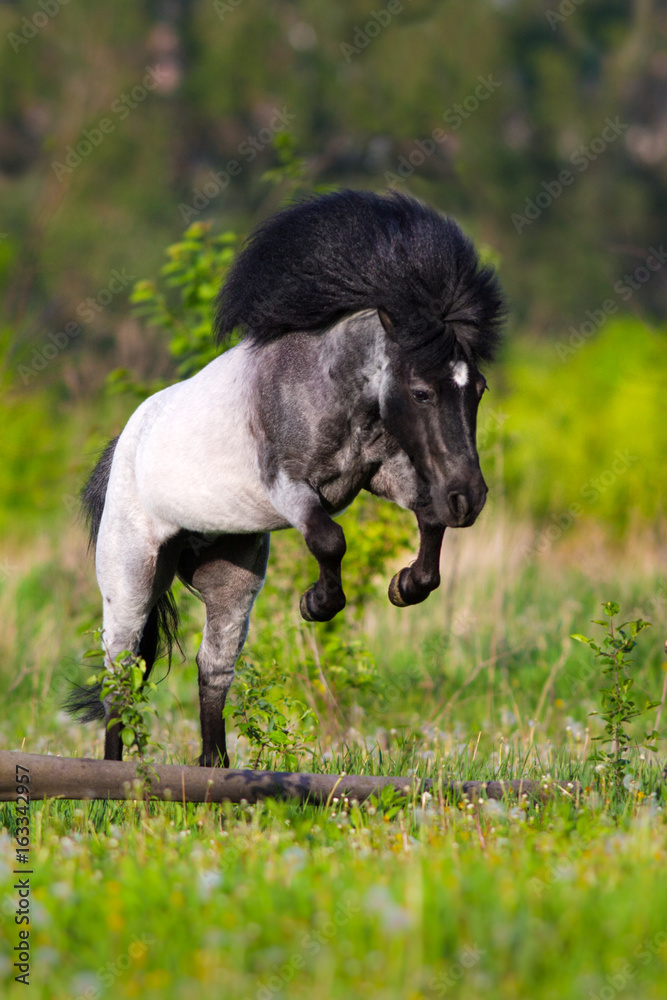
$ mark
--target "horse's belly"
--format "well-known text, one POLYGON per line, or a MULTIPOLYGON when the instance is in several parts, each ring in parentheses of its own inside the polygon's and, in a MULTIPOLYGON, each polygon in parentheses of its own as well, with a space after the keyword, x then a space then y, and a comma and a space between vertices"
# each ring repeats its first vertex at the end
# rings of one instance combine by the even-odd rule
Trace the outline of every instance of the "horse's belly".
POLYGON ((139 453, 137 465, 137 484, 140 501, 146 510, 159 519, 176 527, 199 532, 241 533, 272 530, 286 526, 284 519, 276 512, 259 477, 254 457, 237 437, 225 447, 210 448, 201 436, 187 439, 178 434, 170 436, 168 447, 157 447, 158 439, 139 453))
POLYGON ((167 491, 145 487, 139 492, 142 504, 162 520, 177 527, 196 532, 243 533, 273 530, 288 526, 268 500, 261 484, 249 482, 246 476, 239 478, 233 471, 222 468, 204 471, 198 466, 179 463, 177 469, 178 477, 172 478, 167 491))

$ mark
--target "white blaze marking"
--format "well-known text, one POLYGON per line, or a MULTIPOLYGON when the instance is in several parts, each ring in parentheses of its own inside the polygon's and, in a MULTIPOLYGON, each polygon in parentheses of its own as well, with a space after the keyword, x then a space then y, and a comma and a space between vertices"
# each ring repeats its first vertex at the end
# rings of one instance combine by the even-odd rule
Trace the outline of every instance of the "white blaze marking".
POLYGON ((452 364, 452 375, 455 382, 458 386, 462 387, 466 385, 468 380, 468 368, 465 362, 461 361, 458 361, 452 364))

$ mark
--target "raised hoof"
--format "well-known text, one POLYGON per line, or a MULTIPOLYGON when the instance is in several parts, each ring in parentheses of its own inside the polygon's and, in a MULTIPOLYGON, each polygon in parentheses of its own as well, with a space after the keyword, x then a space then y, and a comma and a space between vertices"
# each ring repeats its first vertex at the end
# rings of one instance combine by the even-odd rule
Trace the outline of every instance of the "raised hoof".
POLYGON ((416 605, 425 601, 432 592, 439 584, 439 578, 433 581, 428 585, 416 583, 412 574, 412 567, 405 567, 394 576, 389 585, 388 593, 391 603, 398 607, 404 607, 416 605))
POLYGON ((303 619, 308 622, 325 622, 330 620, 345 607, 345 597, 338 606, 314 609, 312 606, 312 600, 316 587, 311 587, 301 596, 300 603, 300 612, 303 619))
POLYGON ((402 569, 393 577, 389 585, 388 592, 389 599, 392 604, 397 607, 408 607, 408 602, 402 597, 400 589, 400 579, 402 574, 406 572, 406 569, 402 569))

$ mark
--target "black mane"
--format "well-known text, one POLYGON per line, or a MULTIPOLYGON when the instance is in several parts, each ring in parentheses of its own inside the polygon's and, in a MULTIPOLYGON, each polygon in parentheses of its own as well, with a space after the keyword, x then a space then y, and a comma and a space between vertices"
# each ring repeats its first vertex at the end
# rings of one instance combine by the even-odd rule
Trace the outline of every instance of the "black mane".
POLYGON ((331 194, 315 196, 284 209, 260 225, 249 238, 233 266, 219 296, 216 323, 218 342, 240 328, 254 344, 264 345, 294 331, 320 332, 345 316, 367 308, 383 308, 395 326, 395 338, 419 368, 435 368, 451 357, 457 345, 476 362, 491 361, 499 344, 504 313, 504 298, 492 267, 482 267, 472 243, 454 222, 411 197, 395 192, 384 195, 361 191, 344 190, 331 194))

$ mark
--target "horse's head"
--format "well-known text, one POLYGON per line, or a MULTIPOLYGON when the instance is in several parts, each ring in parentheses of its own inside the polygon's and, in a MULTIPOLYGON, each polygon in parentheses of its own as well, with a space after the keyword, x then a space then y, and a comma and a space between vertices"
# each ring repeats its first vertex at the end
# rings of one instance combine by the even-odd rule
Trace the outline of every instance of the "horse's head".
MULTIPOLYGON (((476 445, 477 410, 487 382, 474 363, 461 348, 456 348, 450 360, 432 369, 418 370, 402 350, 390 350, 391 363, 380 401, 380 411, 383 424, 405 451, 420 478, 430 487, 432 505, 439 522, 450 527, 465 527, 473 524, 483 507, 488 490, 481 471, 476 445)), ((390 318, 380 310, 380 318, 391 343, 393 339, 393 328, 390 318)))

